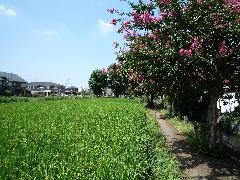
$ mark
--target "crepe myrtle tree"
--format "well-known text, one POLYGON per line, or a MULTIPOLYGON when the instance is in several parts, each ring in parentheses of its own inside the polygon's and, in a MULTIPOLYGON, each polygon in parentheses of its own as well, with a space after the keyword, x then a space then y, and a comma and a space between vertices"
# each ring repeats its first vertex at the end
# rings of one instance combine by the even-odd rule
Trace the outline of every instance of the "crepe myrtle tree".
MULTIPOLYGON (((159 83, 163 82, 161 78, 164 76, 159 76, 160 72, 161 70, 163 74, 164 69, 156 68, 161 66, 162 61, 160 61, 156 58, 154 53, 147 53, 147 47, 144 46, 135 42, 136 43, 132 43, 129 49, 125 51, 119 52, 118 57, 118 61, 122 64, 122 68, 123 76, 127 78, 129 83, 128 90, 129 91, 131 90, 132 94, 141 96, 145 94, 148 98, 148 106, 151 107, 153 106, 153 100, 155 96, 159 94, 162 90, 162 85, 159 83), (145 60, 140 60, 143 59, 145 60)), ((142 40, 139 37, 138 41, 144 41, 142 40)))
POLYGON ((107 87, 107 73, 105 69, 97 69, 95 70, 91 73, 90 78, 88 82, 89 86, 92 91, 94 95, 99 96, 101 96, 104 89, 105 88, 107 87))
POLYGON ((122 74, 121 71, 122 67, 121 64, 117 63, 116 63, 109 65, 107 69, 108 81, 108 86, 113 92, 115 96, 115 97, 119 97, 119 95, 121 95, 125 94, 125 90, 127 85, 127 81, 126 80, 122 74))
POLYGON ((127 59, 129 63, 135 78, 145 72, 151 72, 150 67, 154 66, 154 76, 162 77, 153 82, 161 85, 162 91, 174 101, 180 94, 184 94, 185 84, 191 84, 188 86, 201 95, 204 91, 210 98, 208 113, 208 117, 210 125, 210 133, 211 137, 209 143, 210 150, 215 150, 217 146, 216 142, 217 134, 217 99, 222 96, 225 91, 224 87, 228 86, 228 90, 233 91, 239 90, 240 68, 240 15, 240 4, 239 0, 193 0, 186 1, 168 0, 155 0, 134 2, 123 0, 127 2, 133 11, 125 12, 114 9, 109 9, 109 13, 115 13, 119 16, 110 22, 119 27, 118 32, 123 34, 131 55, 127 59), (156 62, 161 62, 155 66, 153 64, 156 62), (137 51, 135 46, 141 47, 137 51))

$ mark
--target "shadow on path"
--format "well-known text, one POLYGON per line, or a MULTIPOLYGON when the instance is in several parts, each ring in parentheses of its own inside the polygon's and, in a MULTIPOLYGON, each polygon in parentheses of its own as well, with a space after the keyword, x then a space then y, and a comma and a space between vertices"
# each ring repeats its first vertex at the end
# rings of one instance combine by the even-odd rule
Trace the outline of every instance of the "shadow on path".
POLYGON ((179 161, 182 174, 183 178, 188 179, 207 179, 214 180, 229 179, 240 180, 240 175, 239 168, 230 162, 221 162, 216 159, 212 159, 194 151, 188 144, 185 137, 178 132, 159 112, 151 110, 151 114, 155 117, 160 127, 162 133, 165 135, 167 144, 171 149, 176 156, 179 161))

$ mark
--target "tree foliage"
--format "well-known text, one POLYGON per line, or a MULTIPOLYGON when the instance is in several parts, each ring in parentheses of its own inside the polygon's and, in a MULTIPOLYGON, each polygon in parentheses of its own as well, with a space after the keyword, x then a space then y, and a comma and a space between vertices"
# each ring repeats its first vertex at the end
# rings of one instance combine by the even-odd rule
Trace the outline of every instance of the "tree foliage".
POLYGON ((89 86, 91 89, 94 95, 101 96, 102 94, 103 89, 106 87, 107 87, 107 74, 105 70, 106 69, 100 69, 102 70, 97 69, 95 70, 94 70, 90 76, 89 83, 88 81, 89 86))
POLYGON ((113 92, 115 96, 115 97, 119 97, 119 95, 125 94, 125 90, 127 83, 127 79, 122 75, 121 70, 122 68, 120 64, 114 63, 109 66, 107 70, 108 80, 108 86, 113 92))
POLYGON ((227 91, 238 91, 240 87, 240 30, 240 0, 224 0, 194 0, 184 1, 170 0, 130 1, 125 0, 131 8, 131 12, 124 12, 114 9, 107 10, 111 13, 119 15, 116 19, 111 20, 113 24, 119 27, 118 32, 124 34, 125 42, 125 47, 119 53, 119 59, 125 69, 126 76, 132 84, 137 93, 148 94, 163 94, 168 96, 170 100, 179 106, 183 103, 187 106, 183 111, 190 112, 193 105, 197 105, 204 97, 208 103, 204 102, 205 106, 209 104, 209 117, 211 128, 212 140, 216 135, 216 100, 227 91))

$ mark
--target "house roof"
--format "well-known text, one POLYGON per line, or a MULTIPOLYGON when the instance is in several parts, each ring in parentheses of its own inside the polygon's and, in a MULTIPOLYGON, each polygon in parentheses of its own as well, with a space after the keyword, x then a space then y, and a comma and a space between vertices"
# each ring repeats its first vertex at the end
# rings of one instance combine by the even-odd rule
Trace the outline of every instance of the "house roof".
POLYGON ((78 87, 72 86, 68 87, 65 89, 78 89, 78 87))
POLYGON ((25 80, 18 75, 13 73, 9 73, 3 72, 0 71, 0 77, 2 79, 1 77, 5 77, 6 78, 10 81, 18 82, 22 82, 27 83, 25 80))
POLYGON ((29 83, 29 85, 34 86, 63 86, 61 85, 56 83, 50 82, 33 82, 29 83))

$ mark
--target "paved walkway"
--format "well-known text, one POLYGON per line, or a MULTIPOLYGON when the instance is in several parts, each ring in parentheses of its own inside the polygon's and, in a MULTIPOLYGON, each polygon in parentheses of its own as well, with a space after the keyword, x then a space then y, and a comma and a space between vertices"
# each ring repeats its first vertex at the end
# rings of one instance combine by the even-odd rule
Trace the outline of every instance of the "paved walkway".
POLYGON ((186 142, 185 137, 178 132, 159 112, 150 110, 154 117, 155 116, 158 123, 162 132, 166 138, 167 144, 171 149, 176 156, 180 163, 180 167, 182 175, 185 179, 197 179, 224 180, 233 179, 240 180, 240 169, 231 163, 227 163, 219 162, 215 159, 210 159, 198 153, 193 151, 193 150, 186 142))

